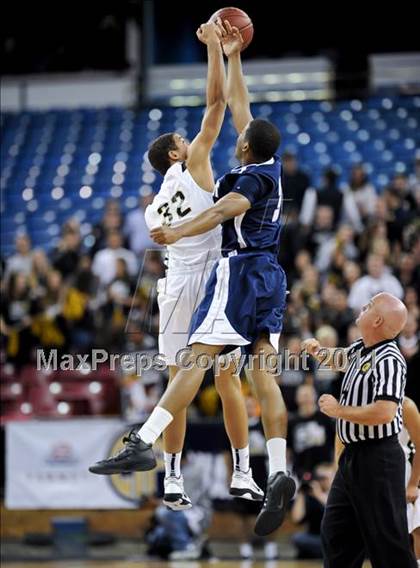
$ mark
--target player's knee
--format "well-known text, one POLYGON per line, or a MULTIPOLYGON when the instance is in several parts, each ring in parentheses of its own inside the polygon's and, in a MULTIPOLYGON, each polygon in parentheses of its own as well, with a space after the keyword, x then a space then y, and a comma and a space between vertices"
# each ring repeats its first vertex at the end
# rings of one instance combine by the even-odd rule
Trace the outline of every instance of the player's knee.
POLYGON ((241 392, 241 385, 239 377, 232 375, 226 376, 226 374, 220 374, 215 376, 215 387, 218 393, 221 397, 226 396, 229 394, 236 394, 241 392))
POLYGON ((276 400, 279 404, 282 397, 280 388, 277 381, 277 373, 268 371, 270 372, 258 372, 252 373, 253 382, 254 386, 259 398, 267 398, 272 400, 276 400))
POLYGON ((176 375, 178 371, 179 370, 177 366, 171 365, 169 365, 168 368, 168 383, 172 382, 176 375))
POLYGON ((266 335, 262 335, 253 343, 252 350, 253 355, 257 355, 261 353, 267 354, 273 352, 273 347, 270 342, 268 337, 266 335))

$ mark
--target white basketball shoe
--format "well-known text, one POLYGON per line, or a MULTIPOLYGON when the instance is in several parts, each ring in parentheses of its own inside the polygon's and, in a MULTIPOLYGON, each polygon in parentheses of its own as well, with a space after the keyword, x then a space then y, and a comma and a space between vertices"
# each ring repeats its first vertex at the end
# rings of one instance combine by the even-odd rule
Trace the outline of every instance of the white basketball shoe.
POLYGON ((230 494, 235 497, 241 498, 252 501, 262 501, 264 498, 264 493, 253 479, 251 468, 246 473, 241 471, 234 471, 232 478, 230 489, 230 494))
POLYGON ((184 490, 184 482, 182 474, 180 477, 173 476, 165 477, 164 482, 164 494, 163 501, 164 505, 175 511, 190 509, 192 506, 192 502, 184 490))

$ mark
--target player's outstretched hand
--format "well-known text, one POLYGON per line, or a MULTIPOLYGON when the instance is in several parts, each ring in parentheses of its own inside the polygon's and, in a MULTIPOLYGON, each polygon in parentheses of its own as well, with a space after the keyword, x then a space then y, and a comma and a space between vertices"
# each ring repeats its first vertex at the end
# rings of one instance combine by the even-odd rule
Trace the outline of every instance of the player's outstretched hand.
POLYGON ((221 42, 224 53, 227 58, 237 52, 241 51, 243 44, 243 39, 237 27, 231 26, 230 22, 226 19, 223 23, 220 18, 217 18, 216 24, 219 30, 221 38, 221 42))
POLYGON ((150 230, 150 235, 153 241, 161 245, 166 245, 175 243, 180 238, 178 235, 177 230, 164 225, 154 229, 150 230))
POLYGON ((203 43, 207 45, 213 42, 216 43, 220 43, 221 39, 221 32, 216 24, 212 22, 208 22, 201 25, 197 30, 196 34, 199 40, 203 43))

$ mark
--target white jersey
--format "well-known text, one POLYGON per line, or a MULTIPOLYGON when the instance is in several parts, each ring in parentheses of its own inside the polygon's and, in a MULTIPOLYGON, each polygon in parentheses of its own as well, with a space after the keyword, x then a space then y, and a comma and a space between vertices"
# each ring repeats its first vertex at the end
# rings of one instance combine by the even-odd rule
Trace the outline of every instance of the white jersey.
MULTIPOLYGON (((405 483, 407 487, 412 471, 411 461, 417 449, 412 444, 407 430, 404 426, 399 434, 399 442, 404 452, 406 460, 405 469, 405 483)), ((407 503, 407 512, 408 528, 410 534, 415 530, 420 527, 420 495, 414 503, 407 503)))
MULTIPOLYGON (((213 206, 212 194, 202 189, 194 180, 184 163, 178 162, 171 166, 167 171, 160 189, 153 201, 145 210, 145 220, 150 229, 166 224, 174 227, 192 219, 205 210, 213 206)), ((178 269, 184 266, 190 266, 205 263, 209 260, 219 258, 221 246, 221 227, 217 227, 206 233, 191 237, 185 237, 173 244, 167 246, 168 254, 168 269, 178 269)))
POLYGON ((411 460, 412 455, 414 454, 414 450, 412 444, 411 445, 409 434, 406 428, 403 426, 398 436, 399 442, 404 452, 405 457, 407 462, 410 462, 411 460))

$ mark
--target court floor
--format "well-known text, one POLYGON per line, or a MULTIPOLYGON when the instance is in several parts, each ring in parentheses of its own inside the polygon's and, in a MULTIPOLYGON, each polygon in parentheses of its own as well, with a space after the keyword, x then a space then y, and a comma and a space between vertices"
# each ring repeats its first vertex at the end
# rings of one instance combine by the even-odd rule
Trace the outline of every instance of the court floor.
POLYGON ((234 561, 222 561, 214 560, 209 562, 195 561, 170 561, 166 562, 158 561, 143 561, 137 562, 116 561, 108 562, 102 560, 98 561, 79 561, 61 562, 35 563, 31 562, 25 563, 4 563, 1 565, 13 568, 117 568, 209 568, 214 566, 218 568, 321 568, 322 564, 318 562, 300 561, 261 561, 253 562, 252 560, 234 561))
MULTIPOLYGON (((102 560, 97 561, 80 561, 37 563, 30 562, 26 563, 2 563, 2 566, 6 566, 10 568, 111 568, 210 568, 214 566, 218 568, 322 568, 322 563, 317 561, 261 561, 243 560, 225 561, 213 560, 208 562, 200 561, 170 561, 166 562, 160 561, 113 561, 109 562, 102 560)), ((363 568, 370 568, 370 563, 366 562, 363 568)))

